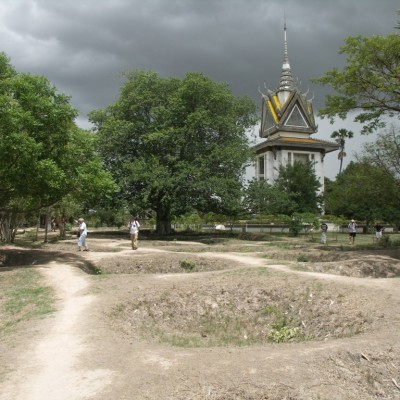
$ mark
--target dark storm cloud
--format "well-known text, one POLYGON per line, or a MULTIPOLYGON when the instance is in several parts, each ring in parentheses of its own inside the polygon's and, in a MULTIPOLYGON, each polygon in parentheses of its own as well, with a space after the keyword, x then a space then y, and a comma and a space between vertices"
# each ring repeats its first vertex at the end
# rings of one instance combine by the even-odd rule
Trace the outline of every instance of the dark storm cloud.
POLYGON ((340 0, 332 1, 310 0, 288 0, 284 2, 277 0, 66 0, 2 0, 0 4, 0 47, 11 59, 11 63, 19 70, 47 76, 60 91, 72 96, 72 103, 80 110, 82 123, 90 110, 104 106, 116 100, 121 82, 120 72, 135 69, 153 69, 163 76, 181 76, 190 71, 202 72, 214 80, 226 82, 236 95, 247 95, 260 102, 258 87, 265 85, 274 90, 279 80, 283 54, 283 30, 284 12, 287 20, 289 55, 293 75, 301 80, 303 90, 315 91, 315 106, 323 105, 324 89, 310 85, 309 79, 321 75, 333 67, 343 65, 344 59, 337 52, 347 36, 360 34, 366 36, 392 33, 397 22, 398 0, 340 0))

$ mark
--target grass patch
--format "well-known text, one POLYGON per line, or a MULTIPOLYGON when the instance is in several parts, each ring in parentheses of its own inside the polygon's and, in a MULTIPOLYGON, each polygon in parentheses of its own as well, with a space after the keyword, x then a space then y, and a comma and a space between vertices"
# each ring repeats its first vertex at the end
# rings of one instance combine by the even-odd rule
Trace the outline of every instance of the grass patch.
POLYGON ((0 333, 4 332, 7 333, 11 332, 19 323, 47 315, 55 310, 54 303, 54 293, 52 288, 42 285, 41 280, 42 278, 39 272, 33 269, 21 269, 23 270, 11 271, 0 275, 0 308, 1 312, 0 327, 0 333))
POLYGON ((96 266, 91 269, 91 273, 95 275, 100 275, 104 274, 104 272, 102 268, 98 266, 96 266))
POLYGON ((193 271, 196 266, 196 264, 193 260, 187 259, 180 261, 180 267, 184 269, 185 271, 189 272, 193 271))
POLYGON ((296 277, 289 277, 282 279, 264 267, 229 271, 214 277, 212 285, 208 282, 201 283, 195 289, 190 285, 174 285, 163 290, 138 292, 132 299, 113 308, 109 315, 113 325, 122 327, 126 334, 145 341, 162 343, 178 347, 237 347, 259 345, 270 343, 298 342, 307 340, 323 340, 328 337, 333 338, 347 337, 358 334, 371 326, 376 310, 365 297, 361 300, 358 293, 318 282, 302 282, 296 277))
POLYGON ((309 257, 305 254, 301 254, 297 257, 297 261, 300 262, 309 262, 309 257))

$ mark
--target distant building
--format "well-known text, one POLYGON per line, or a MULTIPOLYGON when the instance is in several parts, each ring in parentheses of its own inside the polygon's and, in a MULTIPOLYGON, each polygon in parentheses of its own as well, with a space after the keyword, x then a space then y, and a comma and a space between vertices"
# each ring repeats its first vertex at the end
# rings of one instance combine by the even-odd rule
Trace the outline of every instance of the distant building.
POLYGON ((308 92, 302 93, 298 83, 293 79, 288 57, 286 23, 284 27, 284 56, 280 81, 277 89, 273 91, 268 89, 266 94, 260 91, 262 98, 261 123, 259 136, 265 140, 254 146, 256 157, 255 173, 258 180, 267 180, 272 184, 277 177, 279 166, 293 165, 295 161, 310 161, 315 162, 315 173, 321 184, 321 191, 323 191, 324 179, 324 158, 327 153, 338 150, 339 146, 335 143, 311 138, 312 134, 316 133, 318 128, 315 122, 312 104, 312 99, 307 99, 308 92))

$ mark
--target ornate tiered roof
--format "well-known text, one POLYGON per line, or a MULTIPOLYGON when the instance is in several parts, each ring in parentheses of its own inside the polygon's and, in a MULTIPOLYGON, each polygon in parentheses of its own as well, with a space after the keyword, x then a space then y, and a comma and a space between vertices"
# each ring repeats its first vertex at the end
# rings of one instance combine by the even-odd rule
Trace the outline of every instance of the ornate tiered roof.
POLYGON ((298 83, 292 76, 288 53, 287 34, 286 21, 284 27, 284 54, 280 80, 276 90, 269 90, 267 87, 267 93, 261 92, 262 98, 261 124, 259 136, 268 140, 255 146, 257 153, 272 145, 283 145, 292 147, 309 145, 307 147, 320 148, 325 152, 335 151, 338 147, 337 144, 310 138, 317 130, 317 126, 315 121, 312 103, 312 99, 307 98, 308 92, 302 92, 298 83))

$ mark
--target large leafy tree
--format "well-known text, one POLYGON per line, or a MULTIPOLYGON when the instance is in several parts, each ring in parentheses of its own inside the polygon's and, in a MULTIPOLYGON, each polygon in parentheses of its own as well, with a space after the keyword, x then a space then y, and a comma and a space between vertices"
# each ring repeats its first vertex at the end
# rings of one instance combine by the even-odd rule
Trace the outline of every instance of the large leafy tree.
POLYGON ((396 178, 397 185, 400 185, 400 135, 399 128, 391 125, 386 131, 379 133, 375 142, 367 143, 363 145, 363 150, 356 156, 362 163, 374 165, 378 167, 388 175, 396 178))
POLYGON ((292 215, 297 206, 293 199, 291 198, 291 194, 284 190, 282 190, 270 184, 265 180, 252 179, 249 183, 244 193, 245 193, 243 203, 244 207, 249 213, 258 214, 275 214, 292 215))
POLYGON ((399 116, 400 108, 400 35, 392 34, 385 37, 381 36, 363 37, 364 36, 348 37, 345 41, 345 45, 341 48, 339 53, 347 56, 347 65, 341 70, 335 68, 327 72, 324 76, 314 79, 313 82, 328 86, 335 90, 336 94, 327 95, 325 107, 319 110, 319 116, 329 118, 332 124, 337 116, 344 120, 350 112, 356 112, 354 120, 364 124, 361 133, 369 133, 385 125, 384 116, 399 116))
POLYGON ((336 181, 327 183, 325 197, 326 207, 332 213, 345 216, 348 218, 364 219, 368 225, 371 220, 382 219, 389 222, 399 222, 400 214, 398 210, 398 205, 400 198, 400 192, 399 187, 394 176, 385 172, 382 168, 372 165, 368 162, 351 162, 342 173, 337 177, 336 181))
POLYGON ((322 199, 319 193, 321 185, 315 173, 314 167, 314 163, 309 161, 305 162, 296 161, 292 165, 280 166, 278 171, 279 173, 278 178, 274 181, 274 186, 287 194, 292 202, 296 204, 294 211, 302 213, 307 212, 316 212, 321 208, 322 199))
POLYGON ((157 231, 161 234, 170 234, 172 218, 193 210, 232 214, 240 194, 241 182, 249 152, 246 130, 253 126, 256 121, 254 102, 247 98, 236 98, 224 84, 214 82, 200 73, 189 73, 181 80, 173 78, 162 78, 152 71, 135 71, 126 75, 126 82, 122 87, 118 101, 105 109, 93 111, 90 115, 99 139, 99 149, 106 165, 120 184, 122 195, 137 207, 153 210, 157 216, 157 231))
POLYGON ((339 145, 339 151, 338 158, 340 161, 339 175, 341 173, 343 164, 343 159, 346 155, 345 151, 345 147, 346 139, 349 138, 347 139, 353 138, 354 134, 352 131, 348 131, 347 129, 342 128, 337 131, 332 132, 331 137, 332 138, 334 138, 339 145))
POLYGON ((73 193, 85 200, 93 200, 103 189, 112 190, 114 184, 108 174, 103 171, 100 158, 96 157, 93 139, 93 135, 77 128, 74 122, 77 112, 69 103, 69 98, 56 90, 46 78, 18 72, 10 65, 9 60, 4 53, 0 53, 0 226, 0 240, 12 241, 17 227, 26 214, 53 205, 62 199, 67 193, 73 193))

